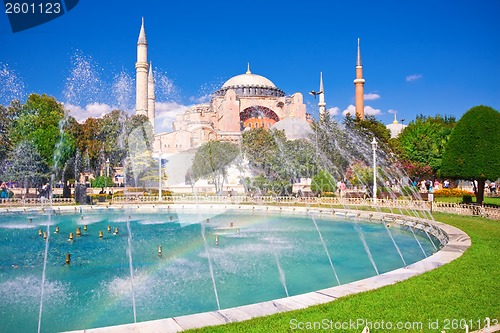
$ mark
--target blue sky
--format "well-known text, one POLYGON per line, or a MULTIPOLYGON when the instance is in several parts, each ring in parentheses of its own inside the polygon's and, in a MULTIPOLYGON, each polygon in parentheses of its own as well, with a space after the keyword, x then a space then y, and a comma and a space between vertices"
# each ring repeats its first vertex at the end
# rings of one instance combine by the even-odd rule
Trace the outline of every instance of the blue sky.
POLYGON ((338 113, 337 118, 354 103, 354 84, 357 37, 361 38, 367 112, 374 112, 379 120, 388 123, 393 119, 393 109, 407 123, 419 114, 429 115, 444 114, 460 117, 470 107, 480 104, 489 105, 500 111, 500 19, 500 1, 364 1, 227 1, 102 1, 82 0, 74 9, 57 19, 26 31, 12 33, 5 12, 0 13, 0 103, 4 104, 13 97, 23 97, 32 92, 50 94, 71 107, 77 119, 99 115, 116 107, 133 110, 135 97, 134 89, 136 46, 142 16, 145 17, 150 59, 157 75, 158 126, 166 130, 173 117, 183 106, 202 101, 231 77, 245 72, 248 61, 253 73, 266 76, 289 95, 298 92, 304 94, 308 112, 317 117, 317 101, 306 92, 319 89, 319 71, 323 72, 327 108, 338 113))

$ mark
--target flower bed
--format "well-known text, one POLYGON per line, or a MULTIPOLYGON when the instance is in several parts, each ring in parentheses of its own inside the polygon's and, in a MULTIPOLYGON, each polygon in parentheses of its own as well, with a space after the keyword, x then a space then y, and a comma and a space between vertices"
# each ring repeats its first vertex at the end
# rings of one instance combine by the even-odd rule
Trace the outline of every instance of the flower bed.
POLYGON ((474 196, 474 193, 464 190, 456 188, 443 188, 445 189, 440 189, 433 192, 435 197, 461 197, 465 195, 470 195, 474 196))

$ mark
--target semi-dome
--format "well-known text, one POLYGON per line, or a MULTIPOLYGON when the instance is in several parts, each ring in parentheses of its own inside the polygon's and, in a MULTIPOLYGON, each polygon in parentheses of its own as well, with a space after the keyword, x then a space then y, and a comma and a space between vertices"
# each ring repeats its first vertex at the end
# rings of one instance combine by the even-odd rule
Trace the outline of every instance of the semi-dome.
POLYGON ((288 140, 304 139, 309 137, 309 135, 313 133, 311 126, 307 121, 302 119, 296 118, 286 118, 277 122, 271 126, 271 129, 275 129, 284 131, 285 135, 288 140))
POLYGON ((263 76, 251 73, 249 66, 248 67, 247 72, 233 77, 226 81, 223 85, 215 94, 220 96, 225 94, 228 89, 232 89, 235 90, 236 94, 240 96, 270 96, 281 97, 285 95, 283 91, 277 88, 274 83, 270 80, 263 76))

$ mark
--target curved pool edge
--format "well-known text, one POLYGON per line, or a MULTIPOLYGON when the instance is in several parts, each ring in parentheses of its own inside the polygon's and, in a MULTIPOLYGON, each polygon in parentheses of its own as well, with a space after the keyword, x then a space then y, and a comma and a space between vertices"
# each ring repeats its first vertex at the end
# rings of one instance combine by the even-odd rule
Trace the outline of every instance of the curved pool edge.
MULTIPOLYGON (((242 210, 296 213, 297 214, 327 214, 352 218, 368 219, 381 222, 402 224, 409 220, 415 223, 422 223, 426 226, 431 225, 442 231, 446 238, 444 246, 440 250, 429 257, 405 267, 375 276, 349 283, 307 293, 269 301, 220 310, 135 323, 72 331, 70 333, 158 332, 171 333, 191 329, 243 321, 257 317, 270 315, 288 311, 304 309, 310 306, 330 302, 344 296, 376 289, 403 281, 451 262, 461 256, 471 245, 470 237, 460 229, 440 222, 390 213, 386 213, 343 209, 300 207, 260 206, 242 205, 237 207, 242 210)), ((236 205, 180 204, 171 205, 145 205, 137 206, 137 210, 148 210, 160 208, 183 209, 198 209, 203 208, 227 210, 228 205, 232 210, 236 205)), ((55 211, 69 211, 77 208, 61 206, 62 207, 53 207, 55 211)), ((82 209, 89 210, 110 209, 104 205, 95 208, 82 206, 82 209)), ((115 206, 112 208, 124 208, 115 206)))

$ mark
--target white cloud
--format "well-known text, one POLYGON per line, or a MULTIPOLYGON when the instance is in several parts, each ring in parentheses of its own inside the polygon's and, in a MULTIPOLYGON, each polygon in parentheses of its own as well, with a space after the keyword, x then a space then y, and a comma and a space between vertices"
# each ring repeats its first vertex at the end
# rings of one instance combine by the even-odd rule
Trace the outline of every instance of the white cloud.
POLYGON ((380 109, 376 109, 370 106, 365 106, 364 109, 365 115, 371 115, 373 116, 381 114, 381 110, 380 109))
MULTIPOLYGON (((364 110, 365 115, 373 115, 373 116, 381 114, 381 110, 380 109, 376 109, 370 106, 366 106, 365 105, 364 110)), ((355 114, 355 106, 351 104, 341 113, 343 114, 341 115, 346 116, 348 112, 352 116, 356 115, 355 114)))
POLYGON ((406 81, 409 82, 415 81, 420 79, 423 78, 423 74, 414 74, 406 76, 406 81))
POLYGON ((212 94, 207 94, 199 97, 196 97, 192 96, 188 99, 192 102, 198 104, 205 103, 209 102, 212 96, 212 94))
POLYGON ((345 116, 349 113, 352 116, 356 115, 355 114, 355 106, 351 104, 351 105, 348 106, 342 113, 343 116, 345 116))
POLYGON ((339 114, 340 110, 340 108, 338 107, 334 107, 327 109, 327 110, 331 116, 334 116, 339 114))
POLYGON ((379 94, 375 93, 369 93, 364 95, 364 100, 375 100, 381 98, 381 96, 379 94))
MULTIPOLYGON (((172 130, 172 122, 173 122, 178 114, 183 113, 188 107, 174 102, 157 102, 155 105, 156 112, 155 113, 155 132, 160 133, 172 130)), ((119 108, 103 103, 92 103, 86 105, 85 108, 77 105, 69 104, 64 105, 65 109, 69 111, 69 115, 74 117, 78 122, 82 123, 88 118, 92 117, 95 118, 99 118, 112 111, 119 108)), ((129 110, 129 115, 131 116, 135 113, 129 110)))
POLYGON ((115 107, 109 105, 104 103, 92 103, 87 105, 83 108, 77 105, 67 104, 64 105, 64 109, 69 110, 69 115, 74 117, 78 122, 84 122, 88 118, 92 117, 97 118, 101 117, 115 109, 115 107))
POLYGON ((184 112, 188 107, 174 102, 158 102, 155 106, 156 111, 155 118, 155 133, 161 133, 173 130, 172 129, 172 123, 175 119, 177 115, 184 112))
POLYGON ((393 114, 397 114, 398 111, 393 109, 389 109, 388 112, 388 113, 393 114))

